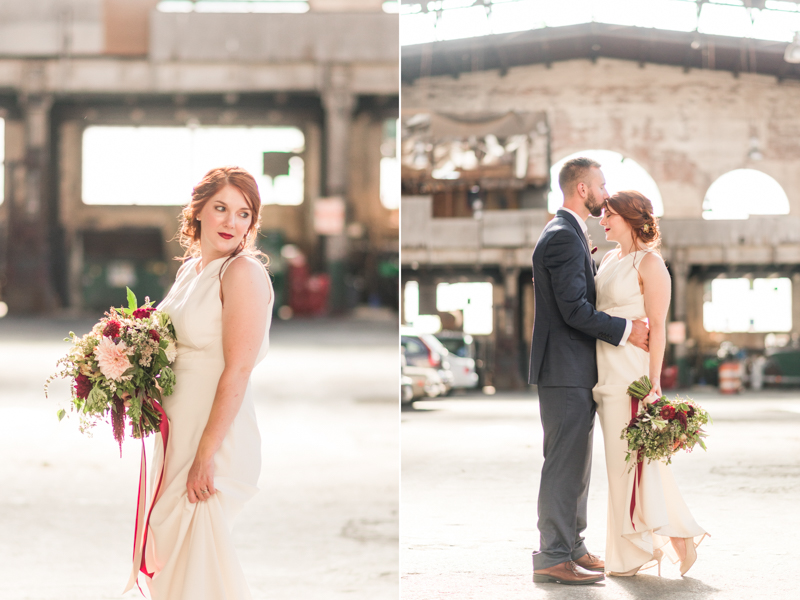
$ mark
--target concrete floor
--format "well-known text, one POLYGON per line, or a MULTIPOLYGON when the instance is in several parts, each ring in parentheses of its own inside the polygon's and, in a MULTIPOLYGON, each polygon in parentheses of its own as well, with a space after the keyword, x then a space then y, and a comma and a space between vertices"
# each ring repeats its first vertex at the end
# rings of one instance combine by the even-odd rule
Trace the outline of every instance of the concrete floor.
MULTIPOLYGON (((681 454, 672 463, 681 492, 699 524, 712 534, 698 548, 699 559, 686 578, 681 578, 677 566, 665 561, 660 579, 653 569, 633 578, 607 578, 604 583, 578 587, 532 583, 531 552, 537 548, 536 509, 541 460, 542 433, 535 396, 521 394, 465 397, 415 403, 415 409, 402 411, 401 595, 403 600, 447 600, 622 599, 796 599, 800 568, 793 538, 800 526, 800 394, 797 390, 723 397, 714 392, 690 392, 712 415, 708 452, 681 454)), ((604 555, 607 488, 601 430, 596 425, 587 545, 592 552, 604 555)))
MULTIPOLYGON (((255 600, 395 600, 398 595, 398 349, 396 321, 319 320, 274 323, 270 353, 252 375, 262 439, 263 467, 257 496, 247 505, 234 530, 238 554, 255 600)), ((56 410, 69 394, 67 382, 53 384, 49 400, 43 396, 43 383, 69 345, 61 341, 68 331, 86 332, 92 321, 0 319, 0 482, 0 597, 4 600, 92 600, 139 597, 138 591, 121 595, 130 570, 140 446, 137 440, 126 440, 121 459, 108 427, 96 430, 92 439, 79 434, 76 420, 57 421, 56 410)))

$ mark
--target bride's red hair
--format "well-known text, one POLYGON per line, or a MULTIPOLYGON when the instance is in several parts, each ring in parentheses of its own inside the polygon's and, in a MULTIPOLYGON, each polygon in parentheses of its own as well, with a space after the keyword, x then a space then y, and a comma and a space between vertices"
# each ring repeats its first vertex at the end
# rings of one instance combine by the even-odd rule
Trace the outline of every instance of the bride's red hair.
POLYGON ((251 211, 251 223, 240 245, 231 255, 232 257, 244 252, 254 257, 266 259, 266 255, 256 248, 255 243, 261 223, 261 199, 255 178, 246 170, 237 166, 226 166, 211 169, 193 189, 191 201, 183 208, 180 218, 181 226, 178 235, 181 246, 185 248, 185 253, 182 259, 199 256, 200 252, 201 222, 197 217, 209 200, 226 186, 233 186, 242 193, 251 211))
POLYGON ((605 206, 610 208, 612 212, 620 215, 631 227, 633 240, 639 242, 652 249, 657 249, 660 244, 660 230, 658 224, 658 219, 654 216, 652 202, 642 194, 636 191, 630 190, 616 193, 605 201, 605 206))

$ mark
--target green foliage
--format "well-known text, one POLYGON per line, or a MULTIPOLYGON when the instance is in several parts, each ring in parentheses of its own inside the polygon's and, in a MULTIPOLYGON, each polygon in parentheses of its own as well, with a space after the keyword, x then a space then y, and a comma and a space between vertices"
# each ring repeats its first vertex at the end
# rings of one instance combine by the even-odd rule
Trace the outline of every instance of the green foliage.
POLYGON ((168 396, 172 394, 176 380, 175 375, 171 368, 165 367, 161 370, 161 374, 159 378, 159 384, 163 391, 164 395, 168 396))
POLYGON ((105 412, 106 407, 110 400, 109 396, 97 385, 95 385, 90 392, 86 400, 83 412, 88 413, 105 412))
MULTIPOLYGON (((673 402, 663 396, 651 403, 643 404, 635 418, 623 429, 620 437, 628 442, 626 462, 632 463, 630 469, 638 462, 657 460, 670 464, 673 456, 680 448, 690 453, 695 445, 699 445, 705 450, 706 446, 702 438, 708 436, 702 427, 711 421, 707 412, 689 398, 683 399, 678 396, 673 402)), ((652 384, 646 376, 630 384, 628 392, 631 397, 640 400, 646 397, 652 389, 652 384)))
MULTIPOLYGON (((45 382, 45 395, 51 382, 55 377, 71 379, 72 383, 69 411, 77 413, 80 419, 80 430, 87 434, 99 421, 112 420, 115 426, 115 436, 119 434, 126 421, 130 420, 132 437, 141 438, 158 431, 161 417, 154 402, 161 402, 163 396, 171 395, 175 384, 175 374, 169 367, 170 361, 166 352, 177 343, 175 331, 168 314, 158 311, 134 314, 139 307, 135 294, 127 288, 127 308, 112 307, 90 332, 80 338, 71 331, 67 340, 73 345, 66 355, 57 361, 57 372, 45 382), (116 370, 114 381, 108 378, 100 364, 105 352, 99 355, 95 353, 111 320, 119 321, 121 326, 117 335, 107 338, 124 350, 116 359, 126 357, 131 366, 120 376, 116 370), (87 399, 80 398, 77 394, 86 392, 89 387, 87 399)), ((60 422, 68 411, 62 408, 56 413, 60 422)), ((141 308, 152 306, 149 298, 145 298, 145 303, 141 308)))

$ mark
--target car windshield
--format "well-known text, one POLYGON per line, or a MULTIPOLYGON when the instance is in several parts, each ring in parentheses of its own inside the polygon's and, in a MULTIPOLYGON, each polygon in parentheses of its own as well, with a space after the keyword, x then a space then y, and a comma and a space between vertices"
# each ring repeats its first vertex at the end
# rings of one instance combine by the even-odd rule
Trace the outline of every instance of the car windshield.
POLYGON ((467 348, 462 339, 444 338, 446 339, 440 339, 440 341, 445 347, 451 353, 457 356, 463 357, 467 357, 467 348))
POLYGON ((425 342, 431 349, 445 356, 449 353, 448 349, 440 342, 438 338, 431 334, 419 334, 419 338, 425 342))
POLYGON ((472 337, 468 335, 465 337, 436 337, 446 348, 450 353, 463 358, 473 358, 473 350, 472 337))

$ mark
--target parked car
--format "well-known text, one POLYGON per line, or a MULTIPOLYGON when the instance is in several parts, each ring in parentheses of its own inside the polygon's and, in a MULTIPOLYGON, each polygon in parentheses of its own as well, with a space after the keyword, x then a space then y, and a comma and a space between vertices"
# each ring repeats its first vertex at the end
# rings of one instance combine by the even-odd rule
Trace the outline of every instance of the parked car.
POLYGON ((443 331, 434 335, 448 351, 448 361, 454 377, 453 387, 457 389, 472 389, 477 387, 479 378, 476 371, 475 356, 475 344, 471 335, 455 331, 443 331))
POLYGON ((447 389, 445 393, 449 393, 453 386, 454 378, 448 360, 449 352, 434 335, 425 333, 418 333, 408 328, 401 328, 401 344, 408 367, 421 367, 435 369, 447 389))
POLYGON ((401 383, 403 404, 411 404, 414 400, 428 397, 432 398, 445 394, 447 389, 436 369, 429 367, 423 367, 409 366, 406 361, 405 352, 401 355, 401 383), (406 386, 410 387, 410 395, 406 387, 406 386))
POLYGON ((414 383, 411 377, 405 375, 401 375, 401 404, 405 405, 413 402, 414 398, 414 383))

